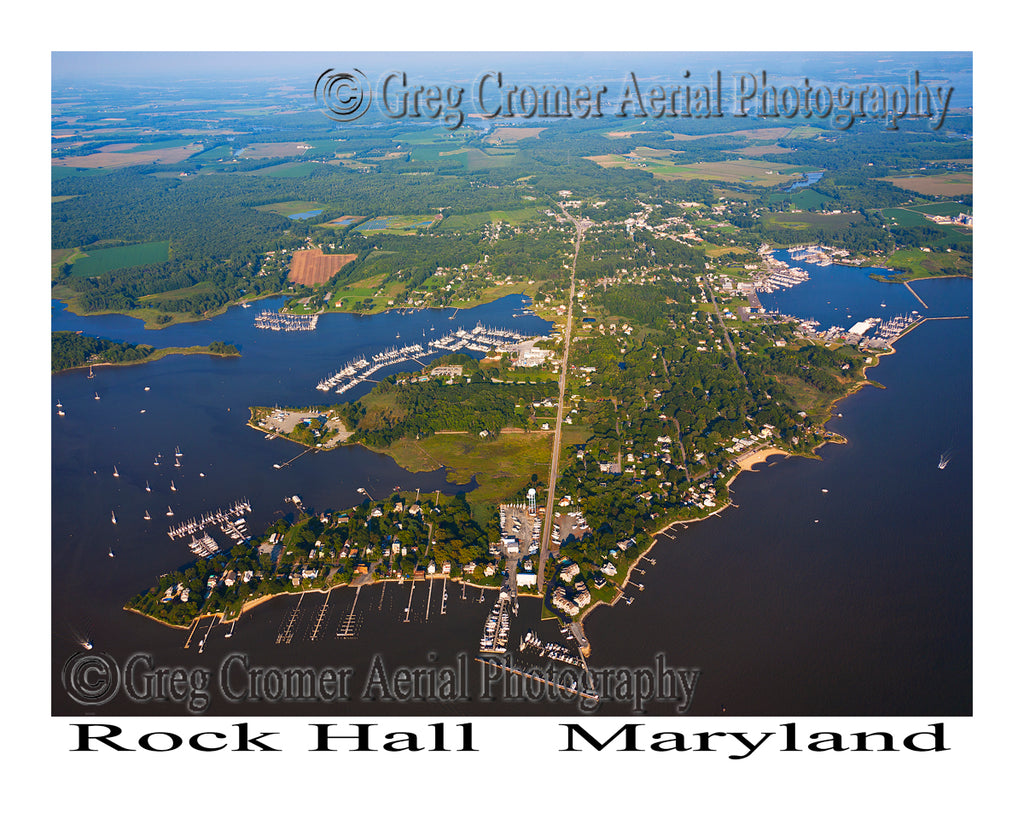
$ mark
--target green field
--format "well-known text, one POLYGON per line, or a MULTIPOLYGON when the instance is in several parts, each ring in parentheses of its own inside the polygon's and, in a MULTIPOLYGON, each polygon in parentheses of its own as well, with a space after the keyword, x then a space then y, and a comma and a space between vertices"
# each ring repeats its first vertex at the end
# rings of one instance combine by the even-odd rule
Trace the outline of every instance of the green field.
POLYGON ((464 153, 466 169, 470 171, 499 168, 507 167, 512 161, 516 153, 515 149, 508 151, 497 151, 485 152, 476 148, 469 148, 464 153))
POLYGON ((232 158, 233 154, 232 148, 227 145, 221 145, 195 155, 191 159, 196 162, 203 163, 216 162, 219 160, 226 160, 232 158))
POLYGON ((280 178, 297 178, 308 177, 318 167, 315 163, 303 162, 287 162, 251 171, 245 171, 247 174, 280 178))
POLYGON ((803 210, 818 210, 832 205, 832 201, 811 188, 805 188, 796 193, 791 194, 787 193, 774 193, 769 196, 769 201, 774 203, 786 200, 790 201, 796 207, 803 210))
POLYGON ((169 140, 163 140, 155 142, 141 143, 131 148, 116 152, 118 153, 135 153, 172 148, 185 147, 196 143, 196 139, 173 139, 169 140))
POLYGON ((401 439, 385 450, 402 467, 412 472, 430 471, 445 467, 449 481, 464 483, 476 476, 479 486, 466 494, 477 522, 486 522, 495 506, 506 500, 511 487, 517 487, 525 483, 533 473, 546 474, 550 465, 552 432, 531 432, 526 433, 505 433, 493 439, 483 439, 467 433, 449 434, 436 434, 417 441, 401 439))
POLYGON ((731 160, 715 162, 701 162, 685 165, 676 164, 661 156, 656 156, 649 152, 644 155, 637 153, 632 157, 623 155, 608 155, 585 157, 604 167, 643 170, 655 176, 678 179, 695 179, 772 186, 799 179, 803 167, 755 160, 731 160))
POLYGON ((917 248, 906 248, 894 252, 885 262, 886 267, 897 267, 909 269, 911 273, 898 273, 888 277, 893 280, 898 280, 937 276, 959 275, 972 276, 973 263, 959 251, 937 252, 927 252, 917 248))
POLYGON ((116 270, 142 265, 167 262, 169 254, 169 241, 159 241, 148 243, 88 250, 85 255, 76 260, 72 266, 71 275, 82 277, 96 276, 116 270))
POLYGON ((825 226, 830 227, 845 227, 863 221, 863 216, 858 213, 827 214, 806 212, 775 213, 766 214, 766 218, 773 224, 796 229, 825 226))
POLYGON ((956 203, 932 203, 898 208, 882 208, 880 212, 887 222, 902 227, 926 227, 940 231, 951 239, 963 239, 972 235, 971 229, 963 226, 946 224, 937 224, 927 219, 923 214, 954 216, 963 213, 972 213, 972 208, 956 203))
POLYGON ((441 228, 460 229, 474 229, 490 223, 503 222, 515 225, 519 225, 536 217, 539 211, 539 207, 533 206, 507 211, 491 211, 450 216, 445 219, 440 226, 441 228))

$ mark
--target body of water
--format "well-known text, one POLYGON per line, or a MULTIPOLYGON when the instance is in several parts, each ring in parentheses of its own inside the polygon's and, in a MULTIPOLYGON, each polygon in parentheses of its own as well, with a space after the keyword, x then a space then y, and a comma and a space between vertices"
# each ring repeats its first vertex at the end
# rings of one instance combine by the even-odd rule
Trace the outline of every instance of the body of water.
POLYGON ((824 176, 824 172, 812 172, 804 175, 804 178, 793 183, 787 190, 788 193, 798 189, 812 185, 820 180, 824 176))
MULTIPOLYGON (((352 686, 347 701, 280 702, 269 693, 243 702, 215 692, 206 714, 578 714, 572 697, 557 698, 548 687, 524 694, 486 676, 474 657, 484 621, 495 595, 442 582, 392 583, 276 598, 245 615, 234 628, 214 626, 199 653, 198 636, 185 648, 187 634, 120 610, 125 601, 163 574, 193 561, 184 544, 166 537, 167 524, 247 496, 253 507, 249 528, 256 533, 289 509, 284 499, 296 493, 317 510, 346 508, 361 501, 358 486, 380 499, 395 488, 454 491, 442 473, 412 474, 357 446, 300 458, 283 471, 271 468, 299 452, 289 441, 268 441, 245 425, 248 405, 305 405, 338 398, 313 389, 318 380, 358 354, 416 340, 477 323, 543 334, 550 325, 535 317, 512 317, 524 304, 517 296, 448 317, 452 311, 322 317, 316 332, 275 333, 252 328, 253 309, 234 308, 218 319, 151 332, 125 317, 77 318, 54 306, 53 327, 160 346, 228 341, 240 347, 243 358, 172 357, 147 365, 65 373, 51 379, 67 416, 54 419, 52 455, 53 713, 185 714, 185 704, 119 696, 101 709, 78 705, 63 690, 62 671, 84 635, 119 663, 142 651, 158 666, 217 670, 238 654, 262 668, 352 668, 352 686), (463 698, 437 689, 420 698, 387 700, 380 688, 363 690, 374 669, 463 669, 470 689, 463 698), (347 621, 357 630, 352 640, 336 636, 347 621), (181 468, 172 467, 175 447, 182 449, 181 468)), ((663 664, 700 671, 690 714, 967 714, 971 706, 971 321, 928 321, 897 344, 897 352, 868 373, 886 388, 867 387, 839 404, 832 427, 851 443, 823 448, 820 459, 776 459, 733 482, 736 507, 658 539, 632 606, 603 607, 586 620, 593 667, 643 671, 663 664), (952 451, 946 470, 935 468, 943 451, 952 451)), ((861 269, 810 267, 811 281, 774 296, 782 312, 825 318, 833 303, 859 318, 880 315, 878 303, 905 313, 904 294, 927 316, 970 315, 971 282, 959 279, 915 283, 927 310, 904 287, 872 282, 861 269)), ((513 645, 525 629, 538 629, 539 602, 524 598, 513 631, 513 645)), ((648 705, 647 713, 676 713, 677 699, 648 705)), ((606 703, 600 713, 633 714, 630 702, 606 703)), ((541 638, 566 642, 555 626, 545 623, 541 638)), ((520 664, 545 669, 539 657, 522 656, 520 664)))

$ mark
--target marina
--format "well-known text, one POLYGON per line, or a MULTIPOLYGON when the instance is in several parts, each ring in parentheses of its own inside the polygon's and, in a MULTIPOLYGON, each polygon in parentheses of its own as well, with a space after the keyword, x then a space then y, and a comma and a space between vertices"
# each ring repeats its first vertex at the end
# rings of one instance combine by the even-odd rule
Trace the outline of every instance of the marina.
POLYGON ((299 316, 284 314, 269 310, 264 310, 254 316, 253 324, 256 328, 268 330, 289 332, 296 331, 314 331, 317 326, 319 315, 299 316))
POLYGON ((422 367, 428 366, 420 357, 460 351, 464 349, 485 353, 493 349, 499 352, 509 352, 532 337, 515 331, 502 328, 489 328, 479 322, 470 332, 462 328, 438 338, 428 340, 425 347, 419 343, 385 349, 367 357, 363 356, 351 361, 331 375, 320 380, 315 388, 324 392, 332 390, 337 394, 343 394, 361 383, 373 380, 369 377, 385 367, 413 360, 422 367))
POLYGON ((487 654, 504 654, 508 649, 508 641, 511 617, 511 599, 507 591, 502 590, 499 594, 498 599, 495 603, 485 622, 483 635, 480 640, 480 652, 487 654))
MULTIPOLYGON (((213 525, 228 526, 241 537, 243 532, 237 527, 241 525, 244 529, 244 519, 239 516, 244 512, 251 512, 252 510, 248 500, 242 499, 234 503, 225 510, 219 509, 213 512, 206 512, 179 525, 170 528, 167 533, 171 540, 197 534, 205 527, 213 525)), ((168 506, 168 516, 173 514, 168 506)))

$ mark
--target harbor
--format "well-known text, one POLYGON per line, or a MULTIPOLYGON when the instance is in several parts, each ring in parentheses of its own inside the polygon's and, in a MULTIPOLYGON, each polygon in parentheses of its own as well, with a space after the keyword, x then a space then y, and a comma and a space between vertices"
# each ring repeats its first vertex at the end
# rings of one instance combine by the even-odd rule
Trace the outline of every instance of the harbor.
POLYGON ((215 511, 204 513, 180 524, 169 528, 167 534, 172 540, 198 534, 206 527, 215 525, 221 527, 237 541, 247 539, 245 532, 245 520, 242 513, 251 513, 252 509, 247 499, 242 499, 229 506, 226 510, 219 508, 215 511))
POLYGON ((509 352, 532 337, 509 329, 485 327, 481 322, 471 330, 459 329, 453 332, 426 342, 426 347, 419 343, 389 348, 367 356, 362 356, 349 362, 334 373, 320 380, 315 389, 325 392, 333 390, 337 394, 343 394, 362 383, 372 381, 371 376, 383 368, 412 360, 424 368, 428 364, 420 358, 459 351, 463 349, 486 353, 493 349, 498 352, 509 352))
POLYGON ((264 310, 254 316, 253 324, 256 328, 277 331, 291 332, 296 331, 314 331, 317 326, 319 315, 303 316, 284 314, 269 310, 264 310))

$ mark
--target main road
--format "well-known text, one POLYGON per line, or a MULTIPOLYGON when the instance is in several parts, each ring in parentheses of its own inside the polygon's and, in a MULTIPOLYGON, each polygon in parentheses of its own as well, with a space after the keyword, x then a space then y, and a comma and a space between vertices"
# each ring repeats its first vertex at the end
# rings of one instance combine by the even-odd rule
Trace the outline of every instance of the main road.
POLYGON ((561 434, 565 408, 564 398, 568 371, 575 287, 576 265, 585 230, 592 224, 588 220, 575 218, 566 211, 564 205, 558 205, 567 219, 572 222, 576 230, 574 254, 570 271, 570 281, 566 314, 566 322, 563 340, 564 348, 560 371, 558 407, 552 446, 551 466, 548 482, 548 495, 546 504, 538 566, 538 591, 543 598, 544 592, 545 566, 549 551, 550 538, 561 448, 561 434))

